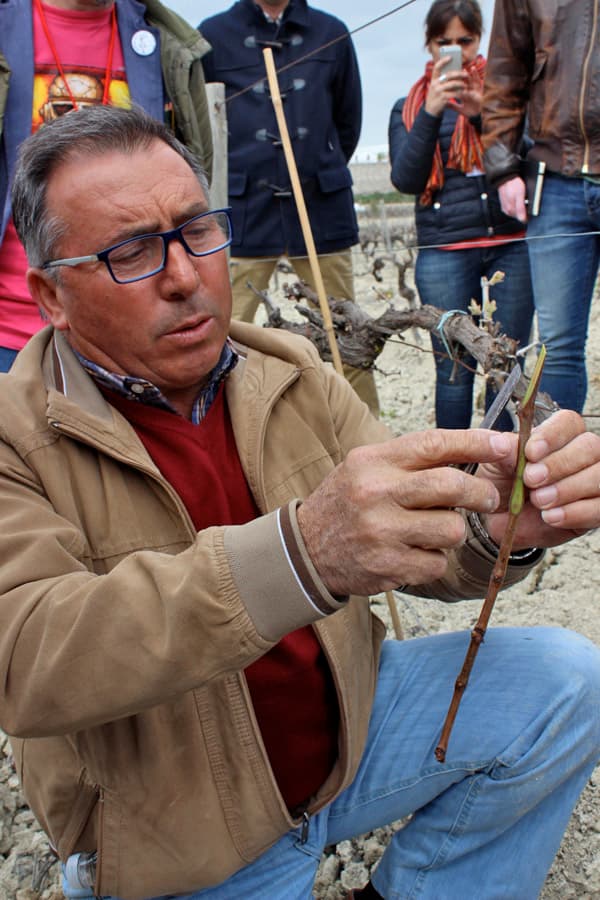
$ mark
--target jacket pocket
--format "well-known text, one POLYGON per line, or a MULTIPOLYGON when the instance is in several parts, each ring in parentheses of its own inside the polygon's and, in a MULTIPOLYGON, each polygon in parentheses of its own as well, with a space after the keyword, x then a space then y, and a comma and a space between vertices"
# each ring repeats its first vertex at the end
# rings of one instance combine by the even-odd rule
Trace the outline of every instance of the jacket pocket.
POLYGON ((550 86, 544 83, 546 76, 546 71, 548 58, 546 51, 536 50, 534 66, 531 81, 531 89, 528 113, 529 120, 528 131, 532 138, 536 138, 540 133, 544 116, 544 111, 546 103, 546 92, 550 86))
POLYGON ((319 185, 321 191, 326 194, 351 187, 353 183, 351 174, 347 166, 334 169, 326 169, 317 173, 317 178, 319 185))
POLYGON ((352 189, 352 178, 347 166, 320 170, 316 176, 316 189, 313 196, 307 196, 307 205, 318 249, 320 242, 344 242, 348 247, 357 241, 357 226, 352 189))
POLYGON ((98 786, 89 782, 84 771, 80 775, 77 795, 72 806, 70 816, 57 847, 60 858, 65 859, 73 852, 78 840, 84 831, 101 798, 98 786))

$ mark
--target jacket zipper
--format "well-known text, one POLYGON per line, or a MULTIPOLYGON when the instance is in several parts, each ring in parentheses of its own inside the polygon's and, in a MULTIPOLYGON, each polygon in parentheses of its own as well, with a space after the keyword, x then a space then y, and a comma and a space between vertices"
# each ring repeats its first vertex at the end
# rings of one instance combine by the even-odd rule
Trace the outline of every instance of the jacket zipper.
POLYGON ((302 818, 300 840, 300 844, 303 845, 307 843, 309 835, 310 821, 309 813, 305 810, 302 814, 302 818))
POLYGON ((584 120, 584 106, 586 87, 588 76, 589 68, 593 52, 598 22, 598 0, 595 1, 593 9, 593 18, 590 42, 586 55, 582 71, 582 85, 579 100, 579 117, 580 127, 584 141, 584 154, 581 172, 586 175, 589 171, 589 162, 590 148, 584 120))
POLYGON ((104 793, 104 789, 99 786, 99 816, 96 855, 95 878, 95 890, 100 888, 102 876, 102 862, 103 842, 104 820, 105 804, 104 793))
POLYGON ((263 515, 267 512, 266 494, 264 486, 264 472, 260 463, 268 423, 275 404, 283 394, 300 376, 299 370, 295 369, 279 387, 270 399, 266 407, 257 431, 256 449, 261 452, 253 453, 253 459, 248 458, 248 470, 253 469, 255 490, 253 490, 252 480, 248 478, 249 485, 259 509, 263 515))

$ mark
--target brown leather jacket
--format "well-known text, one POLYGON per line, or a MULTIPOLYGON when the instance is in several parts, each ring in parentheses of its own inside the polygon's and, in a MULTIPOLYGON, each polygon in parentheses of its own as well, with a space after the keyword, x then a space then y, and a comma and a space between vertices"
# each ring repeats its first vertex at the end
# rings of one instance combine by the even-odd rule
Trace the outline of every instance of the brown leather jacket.
POLYGON ((600 0, 496 0, 486 71, 482 112, 486 172, 496 186, 519 173, 518 149, 525 124, 529 137, 535 142, 528 158, 546 162, 549 170, 568 176, 600 173, 600 0))

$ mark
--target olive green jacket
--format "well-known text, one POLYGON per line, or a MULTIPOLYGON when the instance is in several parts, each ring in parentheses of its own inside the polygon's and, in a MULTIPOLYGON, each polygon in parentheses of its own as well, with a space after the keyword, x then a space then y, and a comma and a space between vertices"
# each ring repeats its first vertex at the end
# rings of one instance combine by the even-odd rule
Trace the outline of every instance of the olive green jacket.
POLYGON ((203 69, 200 61, 210 50, 210 45, 201 34, 178 15, 157 0, 142 0, 147 11, 146 18, 149 24, 157 28, 160 34, 161 62, 166 91, 173 105, 177 136, 199 159, 210 182, 212 171, 212 159, 213 155, 211 129, 203 69))

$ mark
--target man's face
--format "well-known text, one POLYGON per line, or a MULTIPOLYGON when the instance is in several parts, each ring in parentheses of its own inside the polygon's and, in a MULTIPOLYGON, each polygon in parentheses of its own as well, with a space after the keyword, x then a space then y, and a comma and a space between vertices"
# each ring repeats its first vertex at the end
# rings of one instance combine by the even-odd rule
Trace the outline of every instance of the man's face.
MULTIPOLYGON (((225 250, 200 258, 190 257, 182 245, 174 240, 169 246, 165 270, 148 278, 131 284, 115 284, 103 262, 89 262, 73 268, 61 267, 59 282, 54 284, 45 273, 29 275, 32 291, 41 286, 37 296, 55 327, 64 331, 71 345, 86 357, 112 371, 145 378, 157 385, 176 408, 188 410, 196 393, 219 358, 228 330, 231 311, 231 294, 225 250)), ((50 178, 47 193, 48 210, 66 225, 65 234, 56 248, 55 259, 92 254, 132 236, 170 230, 209 208, 203 190, 186 162, 171 147, 156 139, 149 148, 126 155, 119 152, 75 158, 64 163, 50 178)))
POLYGON ((289 0, 255 0, 258 6, 260 7, 270 15, 274 16, 274 17, 284 10, 288 6, 289 0))

